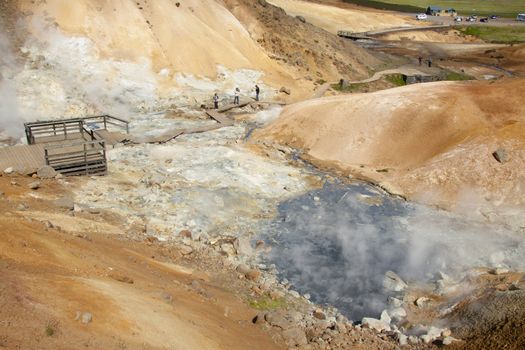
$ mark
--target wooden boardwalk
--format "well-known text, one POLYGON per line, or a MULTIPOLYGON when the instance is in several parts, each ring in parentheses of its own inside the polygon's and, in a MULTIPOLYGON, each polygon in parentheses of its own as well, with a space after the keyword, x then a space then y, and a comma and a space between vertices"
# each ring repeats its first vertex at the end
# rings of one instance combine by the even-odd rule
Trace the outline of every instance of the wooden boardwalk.
POLYGON ((12 167, 15 171, 19 171, 23 172, 28 171, 32 171, 46 165, 45 158, 44 144, 36 144, 34 145, 19 145, 0 148, 0 171, 3 171, 8 168, 12 167))

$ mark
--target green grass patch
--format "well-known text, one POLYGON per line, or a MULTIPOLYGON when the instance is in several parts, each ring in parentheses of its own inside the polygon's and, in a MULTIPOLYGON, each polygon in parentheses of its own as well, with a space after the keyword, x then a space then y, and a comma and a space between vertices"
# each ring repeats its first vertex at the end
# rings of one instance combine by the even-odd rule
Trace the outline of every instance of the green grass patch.
POLYGON ((444 9, 453 8, 462 16, 474 14, 486 16, 491 15, 497 15, 503 17, 515 18, 517 14, 525 12, 525 4, 523 0, 344 0, 345 2, 373 8, 413 13, 416 12, 424 12, 429 5, 438 6, 444 9))
POLYGON ((286 306, 286 302, 284 298, 272 299, 268 296, 262 296, 261 298, 250 301, 249 305, 253 308, 259 310, 274 310, 283 308, 286 306))
POLYGON ((403 75, 401 74, 390 74, 392 75, 387 75, 386 74, 385 79, 396 86, 402 86, 406 85, 406 82, 403 75))
POLYGON ((367 85, 366 83, 361 83, 349 84, 345 86, 342 87, 339 83, 335 84, 332 84, 331 87, 334 90, 340 92, 354 92, 359 91, 359 90, 367 85))
MULTIPOLYGON (((458 30, 467 35, 475 36, 487 42, 498 43, 520 43, 525 42, 525 26, 504 26, 500 27, 490 26, 468 26, 466 27, 457 27, 458 30)), ((524 6, 525 9, 525 3, 524 6)))
POLYGON ((49 337, 54 335, 55 334, 55 330, 53 326, 49 324, 48 324, 45 329, 45 335, 49 337))
POLYGON ((454 72, 452 71, 448 71, 445 75, 444 80, 449 81, 459 81, 474 80, 474 77, 471 76, 463 73, 454 72))

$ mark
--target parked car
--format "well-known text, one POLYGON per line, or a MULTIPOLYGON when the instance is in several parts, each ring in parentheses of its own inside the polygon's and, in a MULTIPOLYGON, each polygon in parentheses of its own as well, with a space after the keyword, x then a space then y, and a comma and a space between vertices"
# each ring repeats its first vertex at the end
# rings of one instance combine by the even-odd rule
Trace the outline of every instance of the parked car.
POLYGON ((459 22, 463 21, 463 18, 459 16, 457 17, 456 18, 455 16, 454 21, 459 22))
POLYGON ((485 23, 489 21, 489 20, 486 16, 485 18, 481 18, 480 21, 481 22, 485 23))
POLYGON ((498 19, 498 16, 494 15, 492 15, 491 14, 490 19, 494 19, 492 20, 497 19, 498 19))
POLYGON ((525 13, 521 13, 523 14, 518 14, 516 18, 517 21, 525 21, 525 13))
POLYGON ((416 17, 417 20, 425 20, 427 19, 427 15, 424 13, 419 13, 421 14, 417 14, 416 17))

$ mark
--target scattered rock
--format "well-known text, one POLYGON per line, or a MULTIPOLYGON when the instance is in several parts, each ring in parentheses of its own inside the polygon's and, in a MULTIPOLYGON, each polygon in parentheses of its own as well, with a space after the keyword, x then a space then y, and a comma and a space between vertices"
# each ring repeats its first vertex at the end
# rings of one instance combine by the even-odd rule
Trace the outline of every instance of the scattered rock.
POLYGON ((443 339, 442 344, 446 346, 453 344, 452 343, 459 340, 457 339, 456 339, 450 336, 447 336, 443 339))
POLYGON ((6 174, 12 174, 14 172, 14 168, 13 167, 9 167, 3 170, 5 171, 2 171, 6 174))
POLYGON ((404 308, 400 307, 396 308, 394 308, 389 311, 388 313, 391 318, 396 320, 400 320, 404 319, 407 315, 406 311, 404 308))
POLYGON ((33 182, 29 183, 28 187, 33 190, 38 190, 36 189, 40 188, 41 183, 38 181, 33 182))
POLYGON ((243 236, 235 239, 233 245, 236 251, 237 255, 248 256, 253 254, 253 249, 251 245, 249 237, 243 236))
POLYGON ((288 346, 303 346, 308 344, 307 338, 304 330, 298 327, 294 327, 286 330, 282 333, 284 339, 288 346))
POLYGON ((505 274, 509 273, 509 270, 505 268, 496 268, 491 270, 490 269, 490 273, 494 275, 498 275, 505 274))
POLYGON ((395 273, 392 271, 387 271, 383 280, 383 287, 388 290, 397 292, 402 291, 407 288, 407 284, 395 273))
POLYGON ((283 86, 283 87, 280 88, 279 92, 284 93, 288 95, 292 94, 291 93, 291 90, 290 89, 283 86))
POLYGON ((56 173, 58 174, 55 176, 55 179, 61 179, 65 176, 60 173, 56 173))
POLYGON ((38 178, 43 179, 50 179, 54 178, 57 174, 57 172, 55 170, 55 169, 48 165, 41 167, 38 169, 36 174, 38 178))
POLYGON ((426 306, 430 300, 429 298, 425 297, 420 297, 416 299, 415 304, 420 308, 422 308, 426 306))
POLYGON ((69 210, 74 210, 74 199, 68 196, 64 196, 54 201, 54 205, 60 208, 66 209, 69 210))
POLYGON ((408 338, 405 334, 401 333, 397 333, 397 339, 400 345, 403 346, 407 345, 408 343, 408 338))
POLYGON ((297 19, 303 23, 306 23, 306 19, 302 16, 296 16, 297 19))
POLYGON ((285 316, 284 312, 279 310, 275 311, 269 312, 265 314, 265 319, 270 325, 284 329, 288 329, 292 326, 292 322, 288 319, 285 316))
POLYGON ((93 318, 91 313, 89 312, 84 312, 80 317, 80 319, 81 323, 86 324, 92 322, 92 318, 93 318))
POLYGON ((180 248, 180 253, 183 255, 188 255, 192 253, 193 252, 193 248, 190 246, 186 245, 182 245, 180 248))
POLYGON ((133 282, 135 281, 131 278, 127 276, 117 273, 112 273, 108 276, 115 280, 121 282, 131 284, 135 283, 133 282))
POLYGON ((191 240, 192 236, 192 232, 189 230, 183 230, 179 232, 179 236, 186 238, 190 238, 191 240))
POLYGON ((443 329, 432 326, 431 326, 428 331, 427 334, 422 335, 421 338, 422 339, 424 343, 428 344, 440 338, 443 331, 443 329))
POLYGON ((492 156, 500 163, 504 163, 508 161, 508 156, 505 150, 503 149, 498 149, 492 153, 492 156))
POLYGON ((13 180, 9 183, 14 186, 18 185, 18 183, 14 180, 13 180))
POLYGON ((255 269, 251 269, 248 273, 245 274, 246 279, 250 280, 251 281, 258 281, 261 275, 261 273, 259 270, 255 269))
POLYGON ((261 6, 266 7, 267 5, 267 4, 266 0, 258 0, 258 2, 261 6))
POLYGON ((313 315, 316 319, 325 320, 326 318, 326 316, 324 312, 320 309, 316 309, 315 311, 314 309, 313 315))
POLYGON ((250 267, 245 264, 240 264, 236 267, 236 271, 244 275, 246 275, 251 270, 250 267))
POLYGON ((233 245, 229 243, 223 243, 222 245, 221 243, 220 249, 221 253, 227 256, 234 256, 236 253, 236 251, 233 245))
POLYGON ((24 211, 28 209, 28 208, 27 204, 23 203, 20 203, 17 207, 18 210, 20 211, 24 211))
POLYGON ((390 331, 391 329, 390 324, 391 320, 390 317, 386 311, 383 311, 379 320, 374 318, 366 318, 366 317, 362 319, 362 325, 371 329, 373 329, 379 332, 386 331, 390 331))

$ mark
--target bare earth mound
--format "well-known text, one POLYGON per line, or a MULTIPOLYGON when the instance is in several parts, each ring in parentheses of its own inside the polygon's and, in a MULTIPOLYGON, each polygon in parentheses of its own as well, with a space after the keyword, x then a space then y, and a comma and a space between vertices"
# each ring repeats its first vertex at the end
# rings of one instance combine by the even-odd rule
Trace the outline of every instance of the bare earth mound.
POLYGON ((446 206, 454 206, 466 196, 494 204, 523 205, 525 169, 523 165, 525 158, 525 92, 522 88, 523 80, 516 79, 490 83, 483 82, 469 83, 442 82, 408 86, 369 94, 339 96, 307 101, 286 107, 277 121, 254 136, 260 140, 271 140, 301 149, 318 164, 340 169, 378 182, 391 190, 419 200, 446 206), (498 150, 501 163, 491 154, 498 150))

